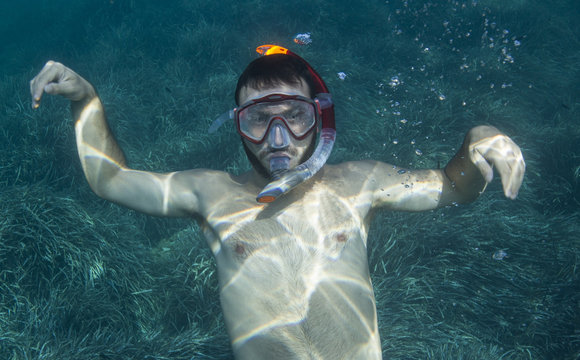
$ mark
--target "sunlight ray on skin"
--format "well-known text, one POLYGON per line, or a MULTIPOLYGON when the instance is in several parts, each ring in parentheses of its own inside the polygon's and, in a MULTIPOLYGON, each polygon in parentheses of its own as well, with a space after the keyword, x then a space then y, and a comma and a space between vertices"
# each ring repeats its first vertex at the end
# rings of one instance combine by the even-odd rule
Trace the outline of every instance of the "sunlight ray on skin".
POLYGON ((101 164, 107 162, 114 165, 120 169, 120 166, 111 158, 100 150, 90 145, 83 143, 83 155, 81 159, 82 166, 86 166, 87 160, 92 158, 100 160, 101 164))
MULTIPOLYGON (((318 286, 308 286, 309 290, 307 294, 300 294, 294 297, 301 304, 287 304, 288 307, 296 308, 297 306, 303 309, 299 312, 304 315, 299 315, 297 310, 291 320, 288 316, 276 316, 268 322, 260 325, 236 337, 232 343, 240 345, 252 338, 273 329, 288 326, 297 325, 306 320, 306 316, 308 313, 311 296, 315 290, 320 291, 322 296, 326 298, 331 307, 335 309, 336 316, 344 317, 345 321, 349 319, 344 312, 344 308, 339 307, 334 300, 336 298, 327 294, 329 290, 320 289, 318 286)), ((341 287, 334 286, 339 283, 351 283, 356 287, 360 287, 363 291, 368 291, 366 284, 360 284, 355 278, 342 278, 334 276, 316 276, 327 272, 317 270, 310 279, 314 279, 315 284, 322 282, 328 283, 331 289, 337 293, 342 295, 341 299, 345 300, 350 298, 346 292, 342 291, 341 287)), ((358 318, 364 319, 365 317, 355 305, 350 301, 346 300, 346 304, 358 318)), ((377 336, 375 329, 368 326, 375 322, 368 323, 363 321, 362 323, 370 338, 377 336)), ((271 292, 276 293, 276 291, 271 292)))
POLYGON ((214 213, 209 213, 207 217, 212 219, 212 226, 220 233, 220 237, 226 241, 233 234, 250 221, 254 221, 258 213, 265 206, 261 205, 257 205, 249 208, 244 208, 239 211, 226 214, 223 216, 217 215, 214 213))
MULTIPOLYGON (((266 260, 275 263, 274 265, 280 265, 281 261, 277 259, 275 255, 266 253, 262 255, 261 254, 263 246, 252 252, 252 254, 249 258, 245 260, 243 265, 238 269, 234 275, 232 275, 228 282, 222 285, 221 290, 223 292, 227 291, 229 287, 236 285, 238 281, 243 281, 245 275, 244 270, 252 265, 252 260, 259 257, 263 267, 267 264, 262 263, 266 260)), ((271 242, 276 242, 276 239, 270 239, 271 242)), ((226 239, 224 242, 228 241, 226 239)))
MULTIPOLYGON (((322 262, 315 260, 308 277, 304 276, 301 277, 303 290, 299 293, 289 294, 286 288, 281 286, 279 289, 284 293, 288 301, 284 306, 294 309, 291 313, 292 317, 288 317, 288 311, 285 316, 276 316, 268 322, 255 327, 251 330, 241 334, 234 340, 238 344, 273 328, 295 325, 303 321, 308 313, 310 299, 312 295, 318 288, 318 282, 323 281, 333 283, 329 278, 329 274, 322 269, 322 262)), ((271 262, 278 264, 278 267, 285 267, 281 256, 273 256, 254 254, 254 256, 263 258, 257 261, 263 266, 264 257, 271 262)), ((244 278, 239 271, 229 285, 243 281, 244 278)), ((275 289, 270 289, 269 295, 274 296, 279 294, 279 290, 275 289)), ((341 279, 345 281, 353 282, 352 279, 341 279)), ((226 286, 223 290, 227 290, 226 286)))
MULTIPOLYGON (((344 276, 338 276, 327 271, 323 270, 323 261, 315 261, 307 278, 304 274, 301 278, 305 288, 302 293, 286 294, 289 302, 284 305, 288 308, 293 308, 292 317, 284 316, 276 316, 268 322, 259 325, 240 334, 234 340, 235 344, 240 345, 252 338, 268 331, 272 329, 295 325, 299 324, 306 319, 310 306, 310 300, 314 292, 319 290, 323 292, 327 292, 319 287, 320 282, 326 283, 338 293, 345 295, 344 300, 349 298, 335 285, 342 283, 349 283, 353 284, 352 286, 359 287, 364 291, 369 291, 368 284, 360 284, 357 279, 344 276)), ((283 267, 283 261, 281 256, 266 256, 270 262, 279 264, 278 266, 283 267)), ((362 317, 361 313, 357 310, 355 305, 347 301, 348 308, 351 308, 353 313, 362 317)), ((238 272, 232 282, 244 281, 244 277, 238 272)), ((272 289, 269 293, 273 296, 279 293, 276 289, 272 289)), ((336 306, 337 312, 339 315, 344 309, 336 306)), ((329 303, 334 302, 330 297, 326 296, 329 303)), ((367 331, 374 335, 374 331, 370 330, 367 325, 367 331)), ((304 243, 303 239, 297 242, 304 243)), ((253 256, 260 256, 258 253, 253 256)))
MULTIPOLYGON (((339 308, 333 301, 333 297, 326 291, 322 291, 322 294, 335 309, 336 311, 336 315, 344 318, 346 324, 348 319, 348 318, 344 312, 344 309, 339 308)), ((364 319, 365 317, 355 305, 350 301, 345 302, 349 305, 349 307, 360 319, 364 319)), ((366 322, 362 322, 369 337, 376 336, 375 328, 372 329, 366 322)), ((331 286, 333 290, 337 292, 343 296, 343 299, 350 299, 347 293, 343 291, 343 288, 335 286, 331 286)), ((368 289, 363 287, 365 291, 368 289)))
POLYGON ((269 322, 257 327, 251 331, 237 337, 231 342, 235 346, 240 346, 249 340, 263 333, 265 333, 269 330, 283 326, 294 325, 298 324, 304 320, 304 318, 299 319, 295 321, 291 322, 279 320, 276 317, 269 322))
MULTIPOLYGON (((256 337, 269 332, 271 330, 278 329, 286 327, 295 326, 299 325, 306 320, 306 316, 301 316, 294 319, 288 319, 287 316, 278 316, 273 318, 268 322, 261 325, 257 326, 251 330, 241 334, 232 340, 232 344, 235 346, 241 346, 248 341, 256 337)), ((282 331, 281 336, 285 337, 292 341, 291 337, 282 331)))
POLYGON ((169 210, 170 200, 169 194, 170 195, 171 188, 170 184, 173 177, 176 173, 171 173, 167 175, 167 176, 161 184, 162 186, 163 201, 162 206, 162 211, 167 214, 169 210))
MULTIPOLYGON (((355 351, 357 354, 361 352, 367 353, 371 349, 380 349, 380 340, 378 334, 378 330, 374 317, 377 314, 373 313, 373 319, 368 319, 368 315, 361 312, 361 308, 351 301, 352 297, 348 293, 343 290, 348 287, 342 286, 337 286, 341 281, 334 281, 325 289, 321 289, 320 294, 326 299, 326 303, 334 309, 334 316, 341 317, 343 324, 351 324, 352 317, 347 316, 350 313, 333 300, 340 298, 346 300, 345 304, 349 307, 356 318, 363 319, 358 325, 363 327, 359 330, 366 332, 366 336, 361 337, 368 339, 358 344, 355 351)), ((346 281, 360 288, 364 291, 370 291, 366 284, 361 284, 357 281, 349 280, 346 281)), ((349 356, 353 354, 352 350, 350 354, 345 354, 345 358, 360 358, 349 356)), ((373 297, 373 308, 376 306, 373 297)))
MULTIPOLYGON (((96 116, 100 112, 102 112, 100 102, 96 96, 84 107, 80 115, 79 119, 75 125, 75 134, 77 139, 83 139, 85 138, 83 134, 85 127, 90 120, 96 116)), ((100 149, 95 148, 95 147, 84 142, 77 144, 77 147, 80 157, 81 164, 84 170, 88 168, 86 161, 87 161, 87 158, 94 157, 106 161, 120 169, 122 167, 118 163, 106 154, 100 149)), ((98 167, 95 172, 100 173, 103 162, 100 162, 98 167)))

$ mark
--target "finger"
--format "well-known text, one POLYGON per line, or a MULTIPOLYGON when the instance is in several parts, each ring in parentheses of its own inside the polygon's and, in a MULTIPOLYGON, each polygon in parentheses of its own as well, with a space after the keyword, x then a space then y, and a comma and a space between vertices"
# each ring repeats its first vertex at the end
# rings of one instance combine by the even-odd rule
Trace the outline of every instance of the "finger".
POLYGON ((513 198, 513 194, 510 185, 512 181, 513 170, 509 162, 502 159, 497 159, 494 163, 496 169, 501 179, 503 191, 505 196, 509 198, 513 198))
POLYGON ((522 156, 520 152, 512 153, 497 160, 494 163, 501 178, 503 190, 506 197, 514 200, 518 195, 519 189, 522 183, 525 170, 525 164, 522 156))
POLYGON ((32 108, 38 108, 44 91, 47 84, 56 80, 59 78, 61 70, 59 66, 57 66, 61 64, 56 63, 53 61, 48 61, 38 75, 30 81, 30 90, 32 98, 32 108))
POLYGON ((476 148, 475 150, 471 152, 471 159, 472 163, 476 166, 487 183, 491 182, 493 178, 493 170, 492 166, 476 148))
POLYGON ((35 109, 39 107, 43 92, 44 87, 39 86, 39 81, 38 76, 36 77, 30 81, 30 91, 32 99, 32 107, 35 109))
POLYGON ((71 82, 66 81, 64 82, 51 82, 45 85, 43 89, 45 93, 53 95, 61 95, 65 97, 66 98, 70 98, 72 93, 73 93, 73 84, 71 84, 71 82))
POLYGON ((517 197, 520 188, 523 181, 525 170, 525 163, 521 154, 515 159, 511 167, 511 172, 509 178, 505 183, 502 177, 502 183, 506 197, 513 199, 517 197))
POLYGON ((31 80, 30 83, 30 89, 32 100, 32 107, 33 109, 37 109, 40 105, 40 103, 42 96, 42 90, 41 92, 37 92, 36 89, 34 82, 34 80, 31 80))
POLYGON ((53 95, 63 91, 64 87, 63 88, 63 84, 51 82, 51 83, 46 84, 43 89, 45 93, 53 95))

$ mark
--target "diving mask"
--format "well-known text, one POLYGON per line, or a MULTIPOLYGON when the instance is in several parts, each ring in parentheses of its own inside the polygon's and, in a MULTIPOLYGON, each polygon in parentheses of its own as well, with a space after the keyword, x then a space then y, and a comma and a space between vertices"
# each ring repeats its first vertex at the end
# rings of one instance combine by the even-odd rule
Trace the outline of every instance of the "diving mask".
POLYGON ((277 120, 283 123, 293 137, 298 140, 302 140, 315 128, 319 118, 320 112, 320 103, 309 98, 297 95, 273 94, 260 98, 251 100, 234 111, 235 115, 235 120, 239 133, 245 138, 251 142, 257 144, 261 144, 265 139, 271 128, 273 123, 277 120))
POLYGON ((265 139, 275 119, 280 119, 295 139, 302 140, 316 127, 324 110, 329 108, 333 105, 330 93, 320 93, 313 99, 297 95, 271 94, 258 99, 251 100, 219 116, 211 125, 208 132, 213 133, 228 121, 235 120, 238 131, 243 137, 255 144, 261 144, 265 139))

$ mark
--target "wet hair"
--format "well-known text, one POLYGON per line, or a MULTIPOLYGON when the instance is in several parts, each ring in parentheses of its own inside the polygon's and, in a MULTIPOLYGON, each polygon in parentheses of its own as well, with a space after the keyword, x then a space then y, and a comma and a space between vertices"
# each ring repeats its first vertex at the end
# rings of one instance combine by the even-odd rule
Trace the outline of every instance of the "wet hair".
POLYGON ((281 84, 287 84, 300 86, 303 81, 308 87, 311 99, 315 96, 314 91, 315 85, 308 67, 298 58, 284 54, 272 54, 274 55, 261 56, 250 63, 246 68, 238 80, 235 95, 236 104, 239 105, 239 97, 241 89, 245 87, 256 89, 267 87, 272 87, 281 84))

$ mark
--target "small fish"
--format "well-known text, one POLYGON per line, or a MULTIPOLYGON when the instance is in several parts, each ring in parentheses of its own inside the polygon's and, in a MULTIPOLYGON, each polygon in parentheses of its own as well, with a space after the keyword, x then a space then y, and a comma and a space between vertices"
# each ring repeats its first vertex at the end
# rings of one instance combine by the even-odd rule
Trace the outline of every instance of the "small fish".
POLYGON ((307 45, 312 43, 311 34, 312 33, 309 32, 305 33, 300 33, 295 36, 293 40, 296 44, 301 45, 307 45))

